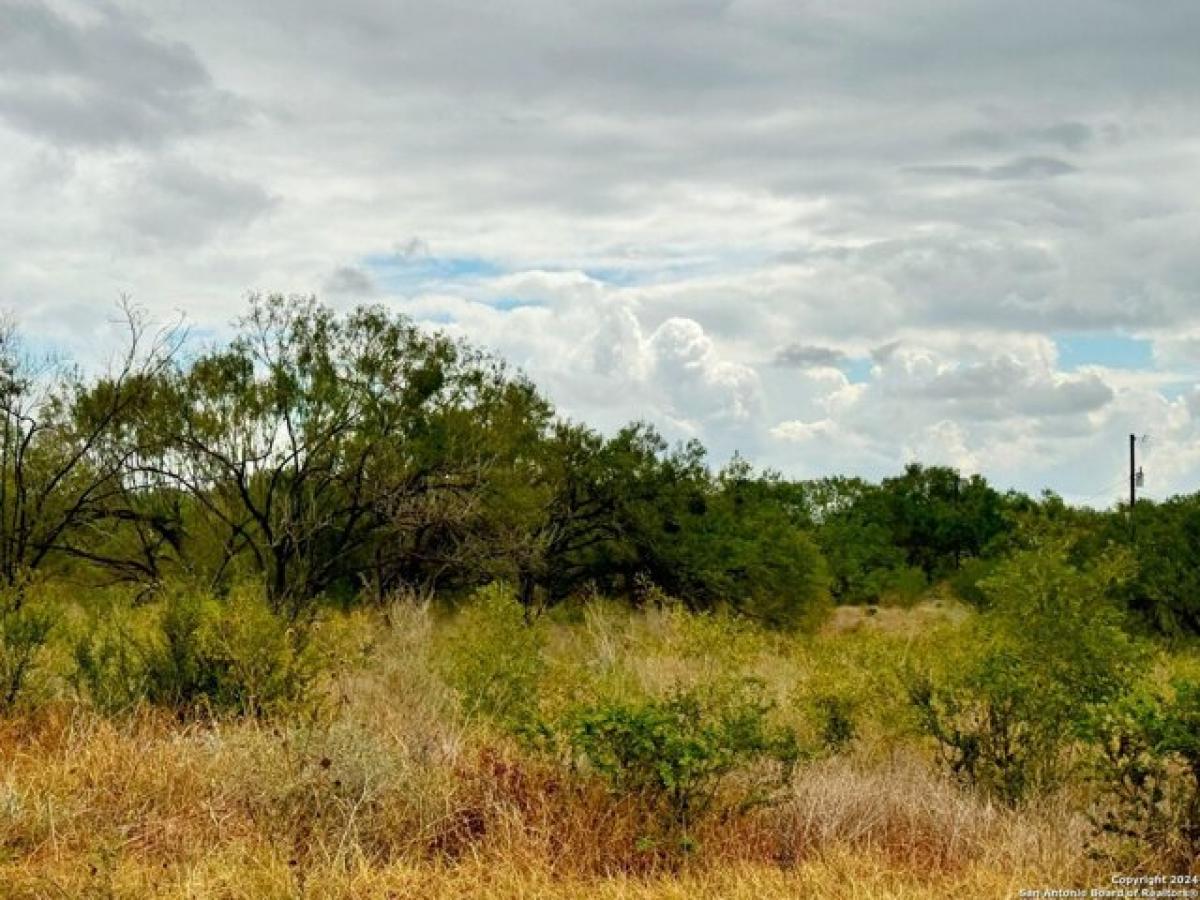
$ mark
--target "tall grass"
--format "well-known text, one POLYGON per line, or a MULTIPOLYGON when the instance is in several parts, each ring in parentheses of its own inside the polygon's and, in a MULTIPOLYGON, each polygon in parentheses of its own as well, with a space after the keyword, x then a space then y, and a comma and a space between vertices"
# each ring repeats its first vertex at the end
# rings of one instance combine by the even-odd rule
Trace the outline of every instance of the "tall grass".
POLYGON ((935 652, 930 635, 953 634, 955 619, 923 607, 912 614, 939 625, 920 633, 868 623, 804 638, 767 634, 721 616, 695 616, 670 608, 631 613, 602 605, 538 624, 536 682, 520 681, 537 716, 547 720, 592 698, 659 696, 674 686, 707 683, 732 673, 756 677, 775 700, 774 719, 819 748, 820 712, 805 700, 816 688, 850 698, 856 736, 836 751, 819 749, 776 802, 736 814, 715 815, 695 824, 696 853, 672 854, 646 848, 637 797, 615 795, 577 764, 541 751, 502 715, 486 715, 471 692, 487 650, 486 610, 459 619, 407 603, 381 613, 330 623, 347 664, 328 670, 308 701, 259 714, 190 714, 144 704, 113 714, 72 697, 64 676, 61 696, 0 718, 0 897, 258 898, 461 897, 1004 897, 1023 887, 1104 884, 1112 865, 1092 858, 1086 804, 1074 786, 1015 809, 998 806, 948 780, 897 707, 896 689, 869 667, 899 654, 935 652))

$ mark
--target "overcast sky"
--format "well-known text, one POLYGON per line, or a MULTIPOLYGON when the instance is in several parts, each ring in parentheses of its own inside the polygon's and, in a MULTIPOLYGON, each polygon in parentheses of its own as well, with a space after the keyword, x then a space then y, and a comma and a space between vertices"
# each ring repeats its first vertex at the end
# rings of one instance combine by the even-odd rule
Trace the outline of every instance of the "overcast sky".
POLYGON ((315 293, 337 306, 376 301, 495 349, 537 380, 566 414, 609 428, 632 418, 651 420, 672 438, 699 436, 721 461, 734 449, 792 475, 893 473, 910 459, 950 464, 1029 491, 1047 487, 1100 506, 1119 494, 1129 432, 1149 435, 1145 458, 1150 496, 1200 489, 1200 4, 1194 0, 508 0, 501 2, 146 0, 82 3, 0 0, 0 299, 34 339, 86 358, 110 342, 114 302, 123 292, 164 318, 181 309, 202 335, 221 336, 251 290, 315 293))

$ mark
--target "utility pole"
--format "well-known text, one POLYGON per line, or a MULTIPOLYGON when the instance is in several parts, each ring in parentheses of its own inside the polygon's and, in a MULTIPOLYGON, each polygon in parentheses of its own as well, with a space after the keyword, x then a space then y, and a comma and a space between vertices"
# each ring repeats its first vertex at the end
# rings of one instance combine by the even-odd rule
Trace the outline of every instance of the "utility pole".
POLYGON ((1137 437, 1134 433, 1130 435, 1129 455, 1130 453, 1129 484, 1130 496, 1129 503, 1129 525, 1131 539, 1135 533, 1135 514, 1137 498, 1137 488, 1143 484, 1144 478, 1144 473, 1136 464, 1136 453, 1137 437))
POLYGON ((1130 519, 1131 533, 1133 529, 1133 513, 1136 503, 1136 435, 1130 433, 1129 440, 1129 452, 1130 456, 1129 475, 1130 501, 1130 519))

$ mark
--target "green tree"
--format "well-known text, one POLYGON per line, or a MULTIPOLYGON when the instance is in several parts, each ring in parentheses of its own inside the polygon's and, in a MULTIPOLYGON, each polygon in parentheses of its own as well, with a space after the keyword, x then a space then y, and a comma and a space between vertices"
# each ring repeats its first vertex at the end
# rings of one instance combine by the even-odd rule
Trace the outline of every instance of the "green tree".
MULTIPOLYGON (((1138 563, 1136 575, 1129 584, 1125 596, 1129 605, 1156 629, 1167 634, 1200 633, 1200 494, 1172 498, 1162 503, 1139 502, 1136 512, 1136 528, 1133 533, 1133 550, 1138 563)), ((1128 526, 1121 516, 1110 516, 1108 524, 1108 537, 1115 542, 1128 541, 1128 526)))
POLYGON ((161 492, 186 495, 194 532, 215 537, 212 559, 188 560, 219 581, 238 568, 262 577, 272 605, 295 612, 317 594, 336 588, 355 590, 364 579, 384 589, 444 561, 446 535, 467 512, 455 499, 475 491, 489 463, 488 423, 510 405, 524 414, 543 408, 533 389, 493 360, 441 336, 424 334, 406 319, 378 307, 362 307, 342 317, 310 298, 255 297, 231 344, 204 352, 159 380, 155 409, 140 422, 138 474, 161 492))
POLYGON ((694 517, 690 531, 681 536, 681 548, 696 603, 711 606, 722 602, 770 627, 789 628, 816 624, 825 612, 828 595, 828 574, 824 558, 807 530, 797 526, 780 499, 782 481, 773 473, 758 475, 743 460, 736 459, 718 474, 703 515, 694 517))
POLYGON ((150 384, 169 368, 183 335, 176 327, 154 331, 144 316, 127 303, 121 306, 128 339, 106 372, 89 384, 79 371, 50 359, 37 358, 24 350, 19 333, 11 323, 0 329, 0 582, 18 587, 48 564, 76 560, 97 564, 113 572, 149 576, 156 574, 153 563, 135 555, 106 553, 99 536, 125 523, 138 527, 151 545, 163 539, 132 499, 140 486, 129 477, 130 466, 138 447, 129 440, 129 427, 150 401, 150 384))
POLYGON ((806 508, 813 525, 813 534, 826 560, 830 576, 832 595, 841 603, 877 602, 896 574, 907 566, 907 553, 894 542, 885 512, 879 487, 858 478, 834 477, 804 484, 806 508))
POLYGON ((880 492, 883 510, 895 544, 904 550, 909 564, 921 568, 929 578, 938 577, 958 568, 964 558, 979 556, 1006 528, 1002 497, 979 475, 964 478, 954 469, 942 467, 925 467, 915 463, 909 465, 902 476, 883 480, 880 492))

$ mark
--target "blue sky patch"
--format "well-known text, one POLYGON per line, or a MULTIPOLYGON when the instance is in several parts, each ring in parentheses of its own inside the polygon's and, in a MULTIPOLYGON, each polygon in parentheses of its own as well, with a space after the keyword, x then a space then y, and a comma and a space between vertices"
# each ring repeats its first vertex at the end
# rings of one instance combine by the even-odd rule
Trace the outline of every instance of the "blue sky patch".
POLYGON ((1070 372, 1082 366, 1093 365, 1119 369, 1152 369, 1154 364, 1151 340, 1111 334, 1062 334, 1053 336, 1058 348, 1060 368, 1070 372))
POLYGON ((542 301, 512 296, 505 296, 486 301, 488 306, 501 311, 509 311, 520 308, 527 307, 538 307, 546 305, 542 301))
POLYGON ((636 286, 649 280, 649 274, 645 270, 611 267, 601 267, 599 268, 586 268, 582 270, 587 277, 593 280, 620 287, 636 286))
POLYGON ((1200 381, 1182 381, 1178 382, 1174 382, 1160 386, 1159 391, 1166 400, 1170 402, 1176 401, 1183 397, 1188 395, 1194 390, 1200 387, 1200 381))
POLYGON ((862 384, 871 380, 871 371, 874 365, 874 361, 868 357, 848 359, 841 367, 847 378, 852 384, 862 384))
POLYGON ((386 289, 402 292, 431 287, 448 282, 467 281, 498 276, 504 274, 506 270, 494 262, 481 257, 466 256, 459 257, 408 256, 396 254, 377 254, 366 257, 362 263, 386 289))

